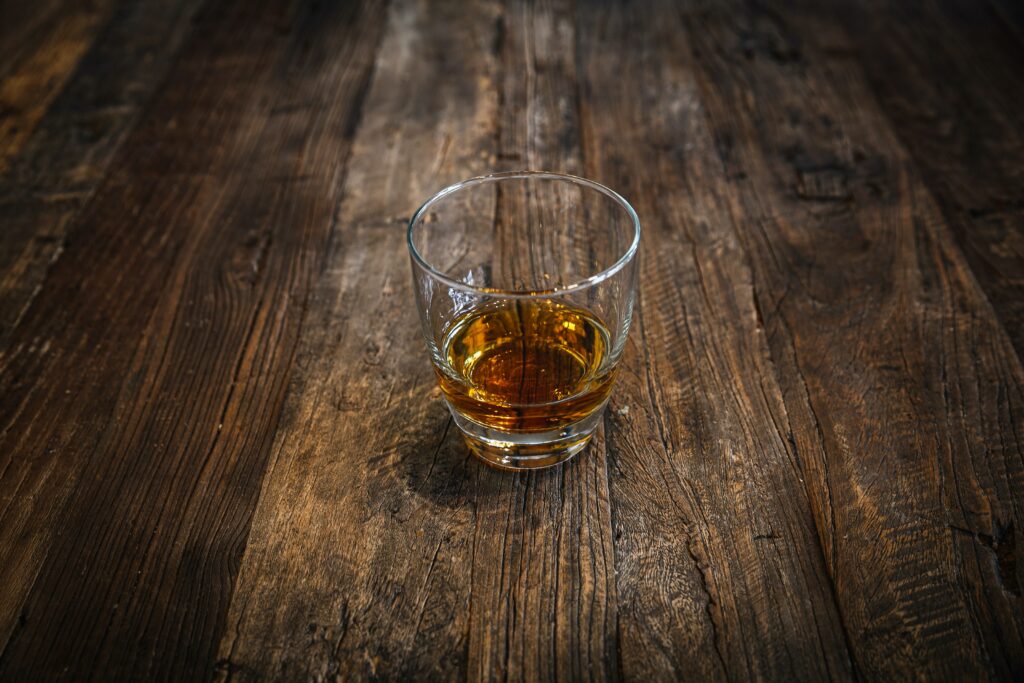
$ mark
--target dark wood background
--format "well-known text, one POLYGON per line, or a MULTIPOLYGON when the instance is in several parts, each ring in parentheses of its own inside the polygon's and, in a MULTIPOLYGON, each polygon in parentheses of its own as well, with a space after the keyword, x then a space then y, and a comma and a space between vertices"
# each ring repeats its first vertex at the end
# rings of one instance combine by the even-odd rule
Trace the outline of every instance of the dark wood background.
POLYGON ((0 680, 419 679, 797 680, 1008 679, 1024 677, 1023 561, 1016 539, 1024 504, 1024 10, 1012 0, 829 1, 506 1, 0 0, 0 680), (594 177, 632 200, 644 224, 639 305, 622 372, 600 438, 567 467, 517 476, 489 470, 469 457, 439 400, 415 318, 403 230, 411 210, 436 189, 461 178, 503 168, 550 169, 594 177))

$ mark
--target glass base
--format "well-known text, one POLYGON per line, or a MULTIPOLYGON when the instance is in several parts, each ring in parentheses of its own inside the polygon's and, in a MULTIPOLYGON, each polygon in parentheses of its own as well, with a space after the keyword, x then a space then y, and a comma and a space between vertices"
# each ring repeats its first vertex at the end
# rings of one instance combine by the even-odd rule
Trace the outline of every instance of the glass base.
POLYGON ((474 455, 488 465, 506 471, 518 471, 540 469, 554 466, 567 461, 584 449, 596 430, 604 410, 603 406, 585 418, 561 429, 542 432, 505 432, 492 429, 470 420, 451 409, 453 418, 474 455))
POLYGON ((473 454, 489 466, 506 471, 518 471, 540 469, 554 466, 569 460, 586 446, 590 439, 591 434, 570 445, 561 447, 552 452, 550 446, 538 447, 508 446, 497 445, 465 435, 463 435, 473 454))

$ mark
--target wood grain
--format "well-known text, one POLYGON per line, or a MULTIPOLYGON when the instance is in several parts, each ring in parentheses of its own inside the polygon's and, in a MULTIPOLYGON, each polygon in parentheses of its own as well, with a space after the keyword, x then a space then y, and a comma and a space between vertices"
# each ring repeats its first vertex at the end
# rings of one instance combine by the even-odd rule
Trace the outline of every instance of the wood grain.
POLYGON ((706 679, 845 679, 851 676, 850 654, 801 479, 802 475, 757 307, 748 257, 744 254, 741 234, 748 226, 730 199, 729 179, 711 141, 680 14, 670 2, 641 8, 610 5, 607 13, 586 12, 581 53, 586 75, 581 84, 586 109, 587 173, 623 190, 645 221, 639 311, 631 337, 632 350, 608 419, 613 512, 623 677, 634 681, 679 676, 706 679), (612 82, 601 76, 613 70, 620 76, 612 82))
MULTIPOLYGON (((619 648, 613 545, 607 475, 607 446, 600 432, 578 459, 562 469, 519 475, 512 481, 471 461, 482 492, 476 497, 468 677, 479 680, 616 679, 619 648)), ((498 68, 500 118, 496 132, 497 168, 534 168, 570 173, 583 173, 582 112, 577 90, 576 25, 572 2, 539 2, 505 2, 494 47, 500 61, 498 68)), ((494 234, 516 229, 509 217, 529 214, 526 205, 512 209, 510 198, 500 196, 494 234)), ((538 234, 535 246, 552 240, 538 234)))
MULTIPOLYGON (((315 297, 288 404, 230 613, 231 627, 221 647, 224 678, 419 678, 528 679, 601 675, 614 655, 610 536, 603 458, 584 458, 562 471, 511 477, 473 462, 439 401, 412 304, 403 226, 415 203, 448 182, 486 170, 495 160, 495 142, 508 141, 503 126, 494 127, 499 92, 505 92, 505 69, 533 68, 533 50, 553 48, 555 35, 537 37, 536 28, 558 20, 551 9, 482 4, 469 11, 460 3, 436 3, 430 13, 418 2, 394 2, 340 207, 339 232, 315 297)), ((544 137, 529 117, 515 122, 522 143, 506 143, 518 155, 547 153, 544 137)), ((538 119, 548 114, 548 101, 538 101, 538 119)))
POLYGON ((55 97, 18 155, 13 156, 0 177, 0 209, 4 216, 3 248, 0 252, 0 352, 6 348, 13 329, 39 289, 52 263, 64 253, 64 238, 72 222, 99 185, 116 151, 160 84, 193 25, 191 19, 201 1, 134 1, 122 3, 79 63, 76 77, 55 97))
POLYGON ((1014 531, 1022 494, 1018 412, 1023 377, 1017 357, 909 157, 881 115, 857 64, 813 52, 814 41, 799 41, 779 16, 760 7, 713 7, 689 17, 702 88, 723 162, 737 173, 735 194, 749 222, 743 237, 753 268, 761 312, 812 496, 818 526, 858 672, 869 678, 1019 676, 1022 650, 1015 561, 998 563, 999 552, 1015 558, 1014 531))
POLYGON ((454 2, 428 9, 418 2, 393 2, 389 7, 385 30, 337 215, 337 231, 315 290, 287 404, 229 614, 229 627, 220 649, 222 679, 306 679, 432 676, 444 680, 465 669, 470 602, 470 568, 473 556, 469 469, 437 396, 432 374, 423 354, 409 286, 404 231, 413 200, 446 181, 486 167, 495 99, 488 93, 494 8, 488 5, 467 11, 454 2))
MULTIPOLYGON (((1015 680, 1024 677, 1024 563, 1016 540, 1024 502, 1024 314, 1021 212, 1024 13, 1010 0, 763 2, 759 0, 361 0, 128 0, 0 2, 0 680, 905 680, 1015 680), (515 475, 490 470, 471 458, 440 399, 415 319, 404 226, 417 204, 448 183, 498 168, 581 173, 624 193, 644 223, 638 304, 624 364, 602 430, 581 457, 559 469, 515 475)), ((517 214, 495 197, 495 235, 517 214)))
POLYGON ((3 436, 2 514, 4 649, 0 662, 1 678, 102 676, 121 678, 160 676, 198 678, 212 676, 213 655, 288 376, 309 283, 328 237, 337 177, 346 159, 348 122, 357 110, 376 46, 373 7, 328 11, 286 3, 254 13, 247 2, 211 8, 154 107, 125 144, 112 173, 87 208, 40 294, 17 329, 3 367, 3 414, 9 418, 3 436), (133 272, 130 298, 111 297, 133 272), (223 33, 224 22, 240 30, 223 33))
POLYGON ((51 101, 60 91, 115 6, 117 0, 94 0, 90 2, 68 2, 57 8, 46 7, 49 3, 23 3, 26 7, 16 12, 5 9, 0 16, 14 28, 9 42, 0 43, 6 46, 8 65, 0 64, 0 141, 0 172, 5 168, 9 160, 22 146, 42 117, 51 101))
MULTIPOLYGON (((844 30, 814 32, 798 26, 799 33, 816 38, 823 52, 855 54, 882 110, 913 160, 972 271, 1020 355, 1024 350, 1024 172, 1019 162, 1024 156, 1024 38, 1011 8, 1002 8, 1000 3, 955 2, 895 3, 838 3, 835 9, 844 30)), ((813 11, 806 14, 820 26, 821 18, 813 11)))

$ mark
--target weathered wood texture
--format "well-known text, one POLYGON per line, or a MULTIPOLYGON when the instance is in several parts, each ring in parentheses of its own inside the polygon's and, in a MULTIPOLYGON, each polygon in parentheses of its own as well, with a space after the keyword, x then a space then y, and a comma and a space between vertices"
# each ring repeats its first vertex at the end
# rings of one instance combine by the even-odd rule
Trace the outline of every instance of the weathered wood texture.
POLYGON ((51 102, 71 75, 82 54, 92 43, 98 29, 116 4, 116 0, 103 0, 95 2, 78 3, 74 2, 7 3, 3 9, 4 28, 0 29, 5 53, 0 59, 0 103, 0 169, 5 168, 8 158, 15 155, 30 135, 51 102))
POLYGON ((839 17, 846 30, 808 34, 826 54, 846 53, 856 57, 878 101, 949 226, 972 271, 1020 354, 1024 347, 1024 204, 1021 189, 1024 184, 1024 98, 1024 15, 1020 3, 955 1, 916 3, 868 3, 839 7, 839 17))
MULTIPOLYGON (((182 2, 133 2, 123 1, 76 67, 76 74, 53 101, 19 153, 8 160, 0 174, 0 209, 3 215, 3 248, 0 252, 0 350, 4 349, 15 325, 39 287, 51 262, 63 251, 63 238, 75 216, 102 180, 113 155, 166 72, 192 25, 190 19, 201 0, 182 2)), ((21 8, 45 6, 22 2, 21 8)))
POLYGON ((1024 193, 1024 15, 1013 2, 847 2, 496 0, 270 0, 137 0, 0 2, 0 680, 365 680, 755 680, 1021 679, 1024 675, 1023 563, 1015 539, 1024 509, 1024 193), (623 192, 644 222, 639 300, 626 357, 603 428, 583 456, 556 470, 514 475, 488 470, 470 457, 441 403, 418 333, 403 228, 418 202, 450 181, 504 168, 542 168, 590 176, 623 192))
POLYGON ((690 15, 703 95, 723 163, 738 170, 733 195, 750 226, 742 235, 753 270, 760 311, 812 497, 817 524, 850 641, 855 670, 868 677, 953 677, 967 670, 994 676, 1021 676, 1021 623, 1015 566, 996 563, 1000 545, 1014 557, 1013 531, 1024 485, 1016 410, 1024 379, 1018 359, 917 172, 875 104, 858 63, 822 49, 843 27, 791 20, 760 7, 716 5, 690 15), (804 26, 806 39, 798 39, 793 27, 804 26))
POLYGON ((246 1, 208 7, 196 24, 188 47, 112 164, 112 169, 74 224, 44 286, 14 331, 5 357, 2 384, 3 523, 0 527, 4 648, 0 678, 103 675, 125 679, 147 676, 204 677, 209 673, 292 362, 308 291, 327 243, 351 128, 369 74, 381 18, 372 7, 318 8, 287 2, 256 8, 246 1))

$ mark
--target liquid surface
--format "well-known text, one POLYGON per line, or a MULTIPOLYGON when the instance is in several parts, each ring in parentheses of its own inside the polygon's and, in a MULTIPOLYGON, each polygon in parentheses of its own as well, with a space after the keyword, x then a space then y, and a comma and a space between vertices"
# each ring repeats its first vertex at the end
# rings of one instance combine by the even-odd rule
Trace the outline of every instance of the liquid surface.
POLYGON ((454 408, 471 420, 496 429, 526 431, 556 429, 575 422, 590 414, 602 405, 610 390, 612 374, 606 363, 609 346, 609 332, 595 315, 583 309, 548 300, 510 300, 470 312, 454 322, 446 335, 443 352, 451 375, 439 369, 442 390, 454 408))

